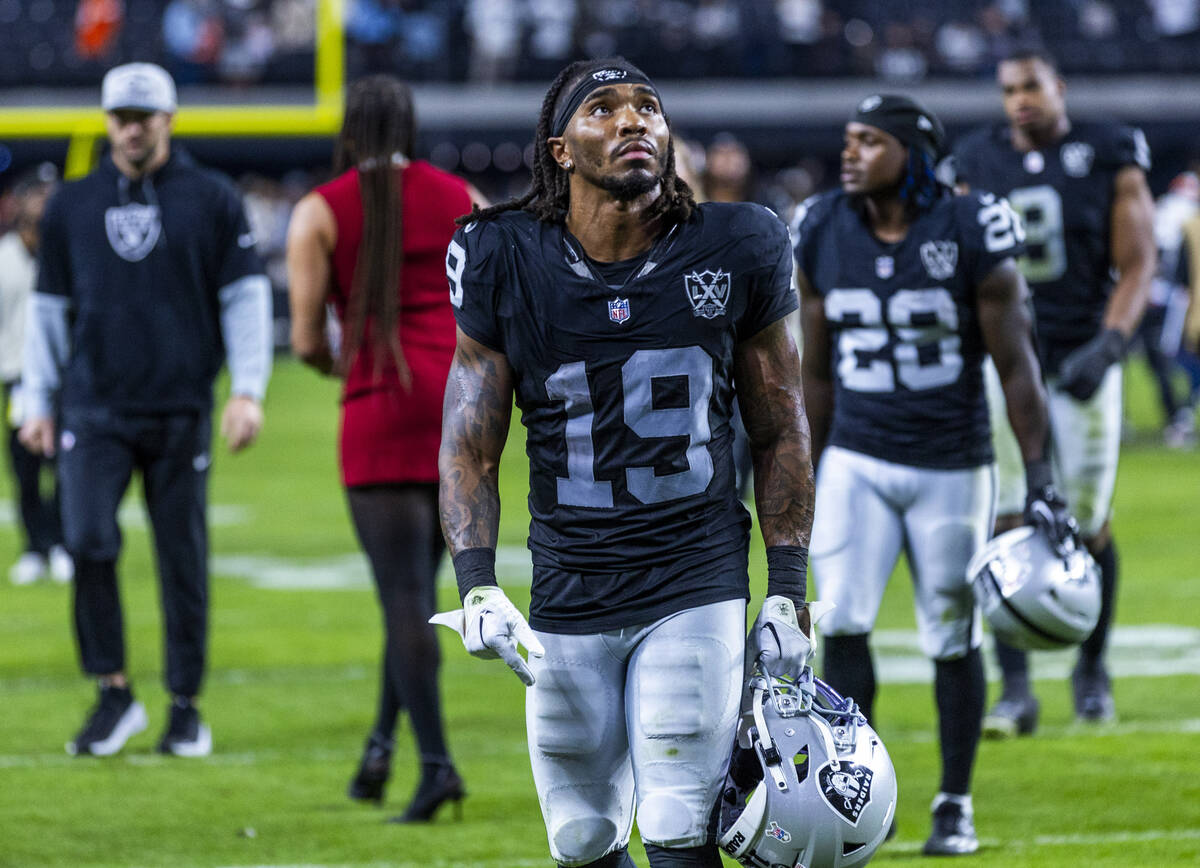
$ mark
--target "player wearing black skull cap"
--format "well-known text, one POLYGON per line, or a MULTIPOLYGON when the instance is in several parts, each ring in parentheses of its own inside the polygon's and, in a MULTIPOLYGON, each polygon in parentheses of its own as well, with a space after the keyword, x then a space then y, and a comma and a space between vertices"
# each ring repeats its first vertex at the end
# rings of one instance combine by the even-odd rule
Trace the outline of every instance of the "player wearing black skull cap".
POLYGON ((781 676, 799 676, 811 649, 804 592, 813 489, 796 349, 784 319, 796 306, 786 226, 766 209, 750 204, 695 204, 687 185, 676 177, 670 130, 654 83, 629 63, 614 59, 573 64, 562 71, 546 95, 538 128, 533 190, 524 198, 470 214, 448 248, 447 267, 459 334, 447 389, 440 463, 442 521, 465 608, 439 619, 459 628, 469 652, 503 657, 526 684, 530 756, 552 854, 561 866, 633 866, 626 849, 635 815, 652 868, 719 868, 721 861, 709 824, 729 756, 747 653, 781 676), (496 584, 494 563, 499 504, 495 469, 508 432, 514 394, 528 432, 533 580, 529 624, 496 584), (768 552, 768 598, 747 646, 745 627, 749 518, 735 491, 731 417, 735 387, 754 456, 757 511, 768 552), (528 665, 517 652, 517 641, 531 650, 528 665))
POLYGON ((956 855, 977 850, 970 787, 985 694, 979 617, 965 573, 969 559, 990 533, 993 493, 991 442, 981 369, 985 352, 995 359, 1032 488, 1043 491, 1048 482, 1046 407, 1025 304, 1026 287, 1013 259, 1023 250, 1020 225, 1007 203, 984 193, 959 198, 935 179, 933 167, 945 144, 941 124, 931 113, 906 97, 878 94, 862 101, 845 130, 840 190, 815 197, 800 209, 794 234, 804 333, 803 379, 818 471, 812 571, 825 599, 838 606, 823 620, 825 680, 872 715, 875 681, 868 638, 895 562, 904 548, 912 571, 922 650, 935 661, 935 693, 940 723, 942 779, 933 807, 933 830, 925 846, 926 853, 956 855))

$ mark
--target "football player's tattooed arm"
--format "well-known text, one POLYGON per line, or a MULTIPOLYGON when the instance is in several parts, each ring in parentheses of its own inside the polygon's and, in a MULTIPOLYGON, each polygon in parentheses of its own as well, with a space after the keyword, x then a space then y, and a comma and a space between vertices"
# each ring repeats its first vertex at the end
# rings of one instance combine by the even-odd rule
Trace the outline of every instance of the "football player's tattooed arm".
POLYGON ((1117 174, 1114 184, 1115 190, 1111 213, 1111 261, 1120 274, 1105 311, 1104 328, 1119 330, 1127 340, 1136 330, 1148 301, 1151 281, 1156 265, 1156 245, 1153 232, 1154 206, 1143 169, 1128 165, 1117 174))
POLYGON ((439 455, 439 505, 443 532, 451 557, 472 548, 495 548, 497 543, 500 507, 498 487, 498 467, 509 429, 513 396, 512 374, 506 357, 473 340, 460 329, 457 333, 457 344, 445 391, 441 445, 439 455))
POLYGON ((1029 290, 1014 260, 1009 257, 996 265, 977 288, 977 307, 981 331, 987 350, 992 358, 1002 383, 1009 420, 1027 467, 1033 462, 1049 459, 1049 433, 1046 396, 1032 339, 1032 322, 1028 300, 1029 290))
POLYGON ((286 246, 286 261, 291 319, 290 339, 293 352, 306 364, 325 374, 335 374, 336 362, 326 331, 326 306, 331 280, 330 256, 336 243, 337 230, 335 217, 326 201, 319 194, 309 193, 298 202, 294 209, 288 230, 286 246))
MULTIPOLYGON (((747 432, 754 470, 756 510, 766 546, 808 546, 812 527, 814 490, 810 440, 800 376, 799 352, 784 318, 739 344, 734 356, 734 377, 742 418, 747 432)), ((806 615, 800 614, 802 628, 807 629, 806 615)))
POLYGON ((833 409, 833 388, 828 330, 822 297, 814 290, 804 273, 797 269, 796 278, 801 300, 801 322, 804 339, 804 349, 801 367, 803 388, 812 446, 811 453, 814 467, 818 464, 827 440, 833 409))

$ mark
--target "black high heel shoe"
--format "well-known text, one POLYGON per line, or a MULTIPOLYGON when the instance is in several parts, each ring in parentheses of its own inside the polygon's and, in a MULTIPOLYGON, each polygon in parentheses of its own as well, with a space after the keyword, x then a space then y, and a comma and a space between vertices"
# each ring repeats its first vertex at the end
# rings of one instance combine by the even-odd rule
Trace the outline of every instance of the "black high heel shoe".
POLYGON ((392 740, 373 733, 368 739, 356 773, 349 785, 347 792, 348 797, 354 800, 373 802, 380 805, 383 801, 386 785, 389 778, 393 744, 392 740))
POLYGON ((431 821, 442 804, 448 801, 452 803, 456 820, 462 820, 462 800, 467 796, 464 784, 454 767, 448 763, 425 763, 423 767, 422 777, 414 796, 403 814, 389 819, 389 823, 414 823, 431 821))

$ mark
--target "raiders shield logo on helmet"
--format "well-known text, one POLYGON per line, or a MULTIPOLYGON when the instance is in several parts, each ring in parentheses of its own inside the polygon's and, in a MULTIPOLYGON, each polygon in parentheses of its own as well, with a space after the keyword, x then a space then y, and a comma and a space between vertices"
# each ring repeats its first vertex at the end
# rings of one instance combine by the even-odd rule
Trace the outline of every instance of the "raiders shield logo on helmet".
POLYGON ((136 203, 131 203, 123 206, 108 208, 105 213, 105 223, 107 236, 114 251, 126 261, 137 262, 145 258, 158 241, 161 231, 161 223, 158 206, 136 203))
POLYGON ((731 275, 719 269, 715 272, 708 270, 689 274, 684 276, 686 292, 695 316, 711 319, 725 314, 731 287, 731 275))
POLYGON ((957 267, 958 248, 956 243, 952 241, 931 241, 923 243, 920 247, 920 253, 922 261, 930 277, 935 280, 947 280, 953 276, 957 267))
POLYGON ((857 825, 863 810, 870 802, 873 771, 864 765, 848 762, 830 762, 822 766, 818 773, 821 794, 827 803, 853 825, 857 825))

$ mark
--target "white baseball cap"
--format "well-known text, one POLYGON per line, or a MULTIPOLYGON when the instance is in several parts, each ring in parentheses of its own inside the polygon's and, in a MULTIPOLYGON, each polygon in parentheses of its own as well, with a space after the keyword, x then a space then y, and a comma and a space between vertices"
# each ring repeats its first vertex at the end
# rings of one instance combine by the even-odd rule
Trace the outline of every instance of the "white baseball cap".
POLYGON ((173 113, 177 106, 175 84, 169 73, 158 65, 147 63, 130 63, 115 67, 107 72, 102 83, 102 107, 105 112, 123 109, 133 109, 153 112, 158 111, 173 113))

